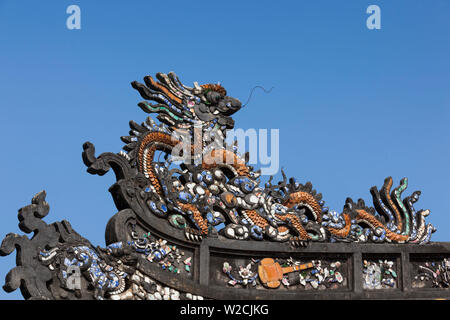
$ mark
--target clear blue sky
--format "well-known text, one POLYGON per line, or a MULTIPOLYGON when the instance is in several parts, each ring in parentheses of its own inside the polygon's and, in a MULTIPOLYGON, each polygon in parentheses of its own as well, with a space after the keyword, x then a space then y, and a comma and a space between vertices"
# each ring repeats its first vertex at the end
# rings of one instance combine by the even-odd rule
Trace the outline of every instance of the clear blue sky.
MULTIPOLYGON (((68 219, 76 230, 97 245, 104 245, 104 227, 116 210, 107 188, 114 182, 113 174, 100 177, 88 174, 81 159, 82 143, 89 140, 96 145, 97 153, 108 151, 118 152, 123 147, 119 137, 128 133, 128 120, 142 121, 147 116, 135 105, 142 99, 129 83, 153 73, 175 71, 187 85, 220 81, 231 95, 245 101, 251 88, 256 85, 275 87, 269 95, 256 91, 249 106, 234 116, 239 128, 280 128, 280 161, 287 174, 305 182, 311 180, 330 208, 341 210, 346 197, 362 198, 371 204, 369 188, 374 185, 381 186, 385 177, 392 175, 396 183, 403 177, 409 177, 409 192, 422 189, 422 196, 416 207, 431 209, 429 220, 439 229, 432 238, 436 241, 450 241, 450 138, 449 133, 450 109, 450 0, 418 1, 348 1, 149 1, 10 1, 0 1, 0 132, 3 142, 0 160, 2 171, 0 189, 1 213, 0 238, 10 232, 18 232, 17 210, 31 201, 32 195, 45 188, 51 209, 47 222, 68 219), (81 30, 68 30, 66 8, 73 3, 81 7, 81 30), (371 3, 381 7, 381 30, 368 30, 366 9, 371 3)), ((0 259, 0 282, 3 286, 6 272, 15 265, 14 255, 0 259)), ((0 290, 0 299, 21 298, 20 293, 7 294, 0 290)))

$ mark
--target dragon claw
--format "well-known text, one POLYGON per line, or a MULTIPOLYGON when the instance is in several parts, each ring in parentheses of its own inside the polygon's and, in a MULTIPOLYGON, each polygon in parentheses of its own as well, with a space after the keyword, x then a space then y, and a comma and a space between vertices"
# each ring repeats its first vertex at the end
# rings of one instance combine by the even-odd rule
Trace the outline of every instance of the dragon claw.
POLYGON ((308 243, 309 242, 298 237, 292 237, 290 240, 290 244, 294 247, 306 247, 308 243))
POLYGON ((199 231, 195 229, 190 228, 186 228, 185 231, 185 235, 188 240, 196 242, 202 241, 203 238, 199 231))

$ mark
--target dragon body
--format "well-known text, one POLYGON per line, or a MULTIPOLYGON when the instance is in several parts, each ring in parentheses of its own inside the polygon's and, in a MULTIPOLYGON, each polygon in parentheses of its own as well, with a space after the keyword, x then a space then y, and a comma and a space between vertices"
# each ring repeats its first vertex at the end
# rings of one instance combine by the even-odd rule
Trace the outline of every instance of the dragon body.
POLYGON ((310 182, 303 185, 291 178, 288 182, 283 171, 283 180, 275 185, 271 184, 272 177, 263 189, 260 185, 260 173, 247 164, 249 157, 238 155, 236 145, 225 144, 226 132, 235 126, 231 116, 243 106, 239 100, 228 96, 226 91, 220 84, 185 86, 172 71, 168 74, 158 73, 155 80, 150 75, 144 78, 145 85, 136 81, 131 84, 146 101, 137 104, 146 112, 157 114, 158 124, 149 116, 141 125, 130 121, 130 134, 121 138, 126 144, 121 154, 147 178, 148 207, 153 213, 170 221, 178 221, 174 226, 184 228, 188 240, 198 241, 207 236, 223 236, 234 239, 289 241, 295 245, 303 244, 307 241, 340 241, 414 243, 428 242, 435 227, 424 222, 429 210, 416 211, 413 206, 421 194, 417 191, 402 200, 402 194, 407 186, 407 178, 402 179, 399 186, 391 191, 394 182, 390 176, 379 191, 376 186, 370 189, 375 207, 367 207, 361 198, 356 204, 348 198, 341 214, 324 206, 321 194, 314 190, 310 182), (175 157, 173 153, 176 148, 178 158, 184 161, 174 169, 175 157), (159 159, 162 153, 164 160, 159 159))

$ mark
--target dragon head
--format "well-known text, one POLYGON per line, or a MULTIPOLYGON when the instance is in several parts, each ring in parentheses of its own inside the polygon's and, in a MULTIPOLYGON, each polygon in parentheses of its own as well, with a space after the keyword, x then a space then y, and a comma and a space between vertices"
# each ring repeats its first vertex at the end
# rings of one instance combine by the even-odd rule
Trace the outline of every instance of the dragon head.
POLYGON ((234 120, 230 117, 241 108, 242 104, 238 99, 228 96, 226 90, 219 84, 209 84, 199 85, 194 81, 194 87, 190 87, 183 85, 175 73, 171 72, 167 74, 161 73, 156 73, 157 82, 150 76, 143 77, 145 84, 134 81, 131 86, 136 89, 144 99, 155 102, 151 103, 147 101, 143 101, 138 104, 146 113, 158 113, 157 119, 168 125, 173 129, 191 129, 195 126, 225 131, 234 127, 234 120))

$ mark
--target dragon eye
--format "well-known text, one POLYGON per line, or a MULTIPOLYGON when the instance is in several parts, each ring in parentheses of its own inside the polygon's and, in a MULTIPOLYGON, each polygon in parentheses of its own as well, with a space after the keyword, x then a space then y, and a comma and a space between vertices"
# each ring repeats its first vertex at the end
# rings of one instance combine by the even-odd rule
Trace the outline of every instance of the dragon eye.
POLYGON ((229 102, 227 102, 226 105, 229 109, 231 107, 231 103, 229 102))

